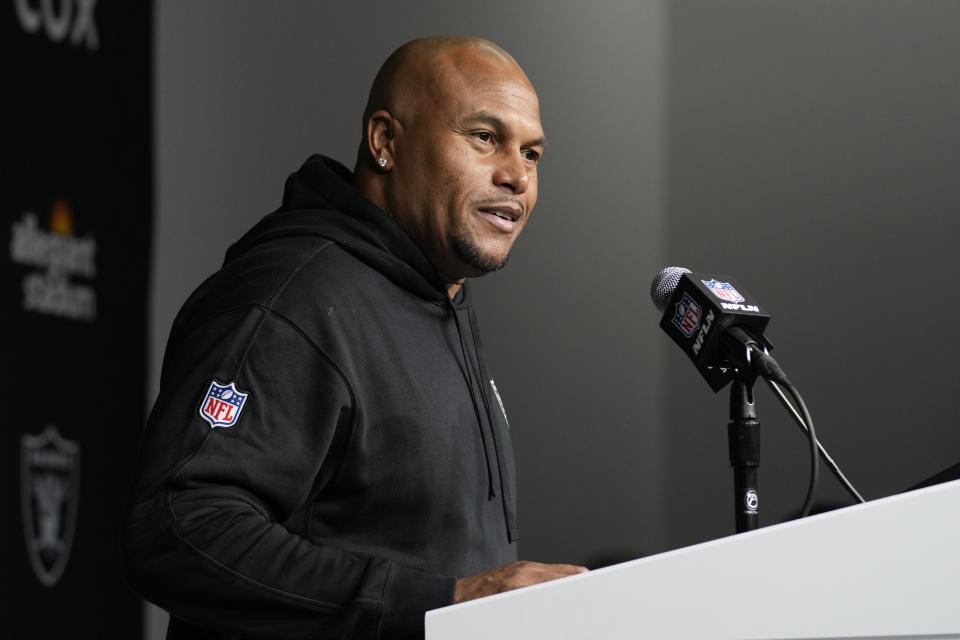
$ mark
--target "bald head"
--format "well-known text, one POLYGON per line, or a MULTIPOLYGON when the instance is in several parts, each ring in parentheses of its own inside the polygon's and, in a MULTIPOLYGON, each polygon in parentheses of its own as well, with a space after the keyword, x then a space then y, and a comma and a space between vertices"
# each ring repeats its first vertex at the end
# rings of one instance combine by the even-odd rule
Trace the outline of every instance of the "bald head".
POLYGON ((539 103, 535 90, 513 57, 491 42, 477 38, 443 36, 415 40, 400 47, 385 61, 373 84, 363 118, 363 138, 359 148, 354 183, 360 192, 394 218, 430 259, 442 277, 456 289, 464 277, 480 275, 504 266, 509 250, 537 200, 537 165, 545 143, 540 122, 539 103))
POLYGON ((381 67, 373 83, 363 117, 365 122, 370 114, 381 108, 392 112, 408 105, 426 92, 442 87, 446 75, 462 70, 468 73, 469 69, 459 69, 463 64, 483 60, 489 64, 511 68, 522 74, 522 70, 512 56, 497 45, 482 38, 455 36, 438 36, 414 40, 403 45, 391 54, 381 67))

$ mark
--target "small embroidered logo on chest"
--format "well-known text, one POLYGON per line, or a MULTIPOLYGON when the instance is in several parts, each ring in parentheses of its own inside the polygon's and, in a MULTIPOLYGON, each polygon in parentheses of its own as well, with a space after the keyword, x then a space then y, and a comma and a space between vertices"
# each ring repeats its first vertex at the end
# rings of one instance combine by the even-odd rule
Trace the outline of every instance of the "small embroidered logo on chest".
POLYGON ((221 427, 228 428, 235 425, 245 405, 249 394, 240 392, 232 381, 225 385, 213 380, 200 406, 199 415, 210 424, 211 428, 221 427))
POLYGON ((494 379, 490 378, 490 384, 492 389, 497 400, 504 418, 509 427, 509 423, 503 402, 496 385, 494 379))

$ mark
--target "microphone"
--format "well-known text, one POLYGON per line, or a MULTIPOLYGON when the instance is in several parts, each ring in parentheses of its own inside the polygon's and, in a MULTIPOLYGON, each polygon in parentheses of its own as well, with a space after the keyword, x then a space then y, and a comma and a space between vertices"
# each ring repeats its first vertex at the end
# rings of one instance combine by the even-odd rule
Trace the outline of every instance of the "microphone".
POLYGON ((692 272, 688 269, 676 266, 663 268, 651 282, 651 297, 654 305, 664 314, 659 325, 688 355, 715 393, 734 380, 731 396, 731 420, 729 427, 730 460, 735 472, 737 532, 758 527, 756 509, 743 510, 741 506, 752 491, 756 498, 756 468, 759 458, 759 436, 751 389, 756 376, 763 377, 807 436, 810 444, 811 471, 807 494, 801 513, 804 517, 809 514, 819 475, 818 450, 823 454, 831 470, 856 501, 864 501, 817 440, 811 415, 798 391, 769 353, 773 346, 763 335, 771 316, 742 287, 730 277, 692 272), (793 398, 797 406, 793 407, 778 385, 782 385, 793 398))
POLYGON ((737 283, 731 277, 700 273, 694 273, 684 267, 664 267, 651 282, 651 297, 654 305, 664 314, 659 325, 687 354, 715 393, 736 378, 761 376, 779 382, 786 382, 786 377, 769 352, 773 347, 763 334, 771 316, 737 283))

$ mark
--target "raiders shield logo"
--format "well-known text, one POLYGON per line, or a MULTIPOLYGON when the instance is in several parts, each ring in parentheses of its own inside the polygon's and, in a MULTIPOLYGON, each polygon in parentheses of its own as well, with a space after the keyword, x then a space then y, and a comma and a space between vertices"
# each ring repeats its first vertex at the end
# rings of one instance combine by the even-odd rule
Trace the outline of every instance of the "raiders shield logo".
POLYGON ((69 559, 75 529, 79 496, 80 448, 78 443, 63 438, 54 426, 49 425, 38 436, 26 435, 21 436, 21 503, 24 534, 29 560, 37 578, 45 587, 52 587, 60 580, 69 559))

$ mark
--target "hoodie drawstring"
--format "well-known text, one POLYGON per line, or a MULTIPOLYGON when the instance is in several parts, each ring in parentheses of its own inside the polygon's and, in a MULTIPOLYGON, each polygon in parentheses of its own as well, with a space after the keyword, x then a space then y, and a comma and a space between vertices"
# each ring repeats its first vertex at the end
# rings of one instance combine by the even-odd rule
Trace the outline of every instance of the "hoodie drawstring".
POLYGON ((474 382, 469 359, 464 341, 464 329, 460 321, 458 310, 448 300, 448 307, 453 313, 454 318, 458 333, 458 337, 464 364, 464 370, 467 380, 481 438, 488 475, 488 500, 493 500, 496 496, 494 484, 492 462, 487 437, 483 428, 483 421, 474 391, 474 382))
MULTIPOLYGON (((512 542, 518 539, 518 530, 515 511, 511 507, 513 499, 510 486, 505 477, 504 466, 506 462, 502 445, 498 437, 491 416, 490 421, 490 429, 497 458, 503 511, 507 527, 508 538, 512 542)), ((468 317, 471 327, 471 332, 474 344, 474 351, 477 355, 478 365, 483 383, 480 387, 488 417, 492 415, 495 411, 491 403, 487 386, 494 384, 480 355, 482 351, 478 321, 476 315, 472 310, 468 308, 468 317)))

